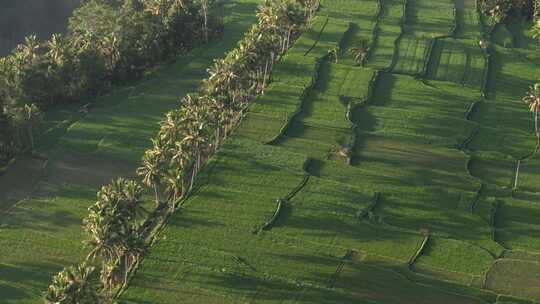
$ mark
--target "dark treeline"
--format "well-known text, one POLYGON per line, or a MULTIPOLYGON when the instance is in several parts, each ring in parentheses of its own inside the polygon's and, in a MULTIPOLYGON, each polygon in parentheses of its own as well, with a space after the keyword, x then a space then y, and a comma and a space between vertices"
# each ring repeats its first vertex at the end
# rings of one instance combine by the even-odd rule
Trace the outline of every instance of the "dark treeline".
POLYGON ((168 57, 180 54, 205 41, 218 31, 220 19, 208 16, 213 0, 85 0, 69 19, 66 34, 53 34, 49 40, 40 40, 34 35, 29 36, 7 56, 0 59, 0 165, 17 152, 23 150, 33 150, 33 130, 39 122, 42 111, 55 104, 75 101, 85 96, 100 94, 108 90, 112 84, 132 80, 140 76, 145 69, 168 57))
POLYGON ((538 0, 479 0, 479 4, 481 9, 483 13, 490 17, 494 23, 497 23, 505 20, 509 16, 513 14, 517 14, 525 16, 531 19, 536 12, 535 10, 538 0))
POLYGON ((25 37, 29 35, 35 35, 42 40, 48 39, 54 33, 64 33, 67 27, 68 19, 71 15, 74 9, 81 5, 82 0, 0 0, 0 56, 5 56, 19 44, 23 42, 25 37))

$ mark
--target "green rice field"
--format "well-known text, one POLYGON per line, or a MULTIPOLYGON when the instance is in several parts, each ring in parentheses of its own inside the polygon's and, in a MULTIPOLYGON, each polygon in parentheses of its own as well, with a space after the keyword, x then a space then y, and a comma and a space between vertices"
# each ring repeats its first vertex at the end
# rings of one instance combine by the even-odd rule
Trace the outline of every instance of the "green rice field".
POLYGON ((473 0, 458 5, 451 0, 345 0, 324 1, 318 15, 275 69, 271 86, 251 107, 236 134, 206 168, 194 194, 187 201, 185 207, 173 217, 121 298, 126 303, 175 303, 177 294, 187 303, 261 303, 532 303, 540 300, 538 269, 540 246, 538 240, 538 160, 529 157, 535 146, 532 117, 518 100, 538 76, 538 45, 531 41, 526 24, 500 25, 490 33, 490 55, 478 43, 490 30, 482 24, 473 0), (365 66, 359 66, 345 49, 367 43, 370 51, 365 66), (274 213, 279 199, 286 201, 271 229, 259 229, 274 213), (337 62, 326 59, 327 50, 341 47, 337 62), (517 160, 522 160, 517 190, 513 189, 517 160), (508 47, 504 34, 517 44, 508 47))

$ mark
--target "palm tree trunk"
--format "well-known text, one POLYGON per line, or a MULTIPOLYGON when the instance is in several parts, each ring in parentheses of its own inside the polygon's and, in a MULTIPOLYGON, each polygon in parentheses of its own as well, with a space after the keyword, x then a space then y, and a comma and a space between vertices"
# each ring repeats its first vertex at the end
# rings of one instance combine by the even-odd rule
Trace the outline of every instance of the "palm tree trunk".
POLYGON ((195 178, 196 174, 196 169, 194 166, 191 177, 190 186, 189 190, 192 190, 193 188, 195 178))
POLYGON ((535 108, 535 132, 538 138, 539 133, 538 126, 538 115, 539 109, 537 108, 539 107, 535 108))
POLYGON ((540 147, 540 135, 538 127, 538 115, 539 109, 537 106, 535 109, 535 131, 537 139, 537 143, 535 151, 538 151, 540 147))
POLYGON ((159 206, 160 204, 160 200, 159 196, 158 187, 157 183, 154 183, 154 188, 155 196, 156 206, 159 206))
POLYGON ((208 4, 206 0, 204 1, 203 2, 204 26, 205 41, 207 44, 209 40, 208 35, 208 4))
POLYGON ((292 29, 293 31, 292 26, 290 29, 289 27, 287 38, 287 45, 286 50, 289 49, 290 45, 290 40, 292 33, 292 29))
POLYGON ((263 95, 264 93, 264 92, 266 85, 267 74, 268 72, 269 64, 268 60, 266 60, 264 72, 263 78, 262 91, 263 95))
POLYGON ((129 266, 128 257, 127 254, 124 258, 124 265, 125 269, 124 274, 124 285, 127 285, 128 277, 129 270, 128 272, 129 266))

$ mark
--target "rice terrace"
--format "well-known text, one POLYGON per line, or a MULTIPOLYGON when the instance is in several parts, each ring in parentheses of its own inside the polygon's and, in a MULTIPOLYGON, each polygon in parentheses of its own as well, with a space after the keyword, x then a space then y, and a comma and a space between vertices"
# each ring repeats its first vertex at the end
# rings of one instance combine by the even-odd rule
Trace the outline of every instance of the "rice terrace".
MULTIPOLYGON (((23 42, 0 60, 0 304, 52 303, 65 304, 237 303, 300 304, 314 303, 421 304, 540 304, 540 31, 540 0, 104 0, 68 1, 77 6, 69 18, 52 22, 67 30, 45 39, 31 35, 21 38, 0 29, 0 36, 23 42)), ((0 12, 17 12, 16 5, 0 2, 0 12)))

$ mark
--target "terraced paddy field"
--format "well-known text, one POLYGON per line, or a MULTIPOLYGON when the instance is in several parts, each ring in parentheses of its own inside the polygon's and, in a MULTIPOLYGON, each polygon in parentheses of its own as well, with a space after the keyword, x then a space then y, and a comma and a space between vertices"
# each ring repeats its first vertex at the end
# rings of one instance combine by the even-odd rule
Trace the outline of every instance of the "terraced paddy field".
POLYGON ((520 100, 526 90, 538 77, 540 46, 529 37, 528 24, 517 23, 489 28, 482 24, 474 1, 426 0, 324 0, 316 18, 274 70, 271 87, 251 107, 238 130, 198 178, 196 190, 172 218, 120 299, 124 303, 179 303, 238 303, 535 303, 540 301, 540 249, 539 160, 533 153, 536 144, 532 117, 520 100), (367 44, 370 50, 364 65, 357 64, 348 49, 367 44), (329 60, 328 51, 339 47, 338 60, 329 60), (488 50, 478 47, 482 36, 490 42, 488 50))
POLYGON ((258 0, 232 0, 225 3, 225 32, 222 38, 191 52, 184 57, 159 67, 138 83, 132 86, 115 89, 111 94, 90 100, 96 107, 88 114, 79 113, 79 105, 75 105, 70 109, 61 108, 47 113, 38 148, 39 152, 48 157, 48 162, 31 159, 19 158, 8 172, 0 178, 0 303, 43 303, 42 295, 50 282, 52 276, 65 266, 79 262, 87 255, 88 249, 83 247, 82 218, 88 214, 87 208, 95 201, 97 188, 118 176, 133 176, 143 153, 151 144, 150 139, 157 131, 164 113, 178 106, 181 96, 193 91, 198 87, 213 59, 219 57, 232 48, 254 21, 258 0))

